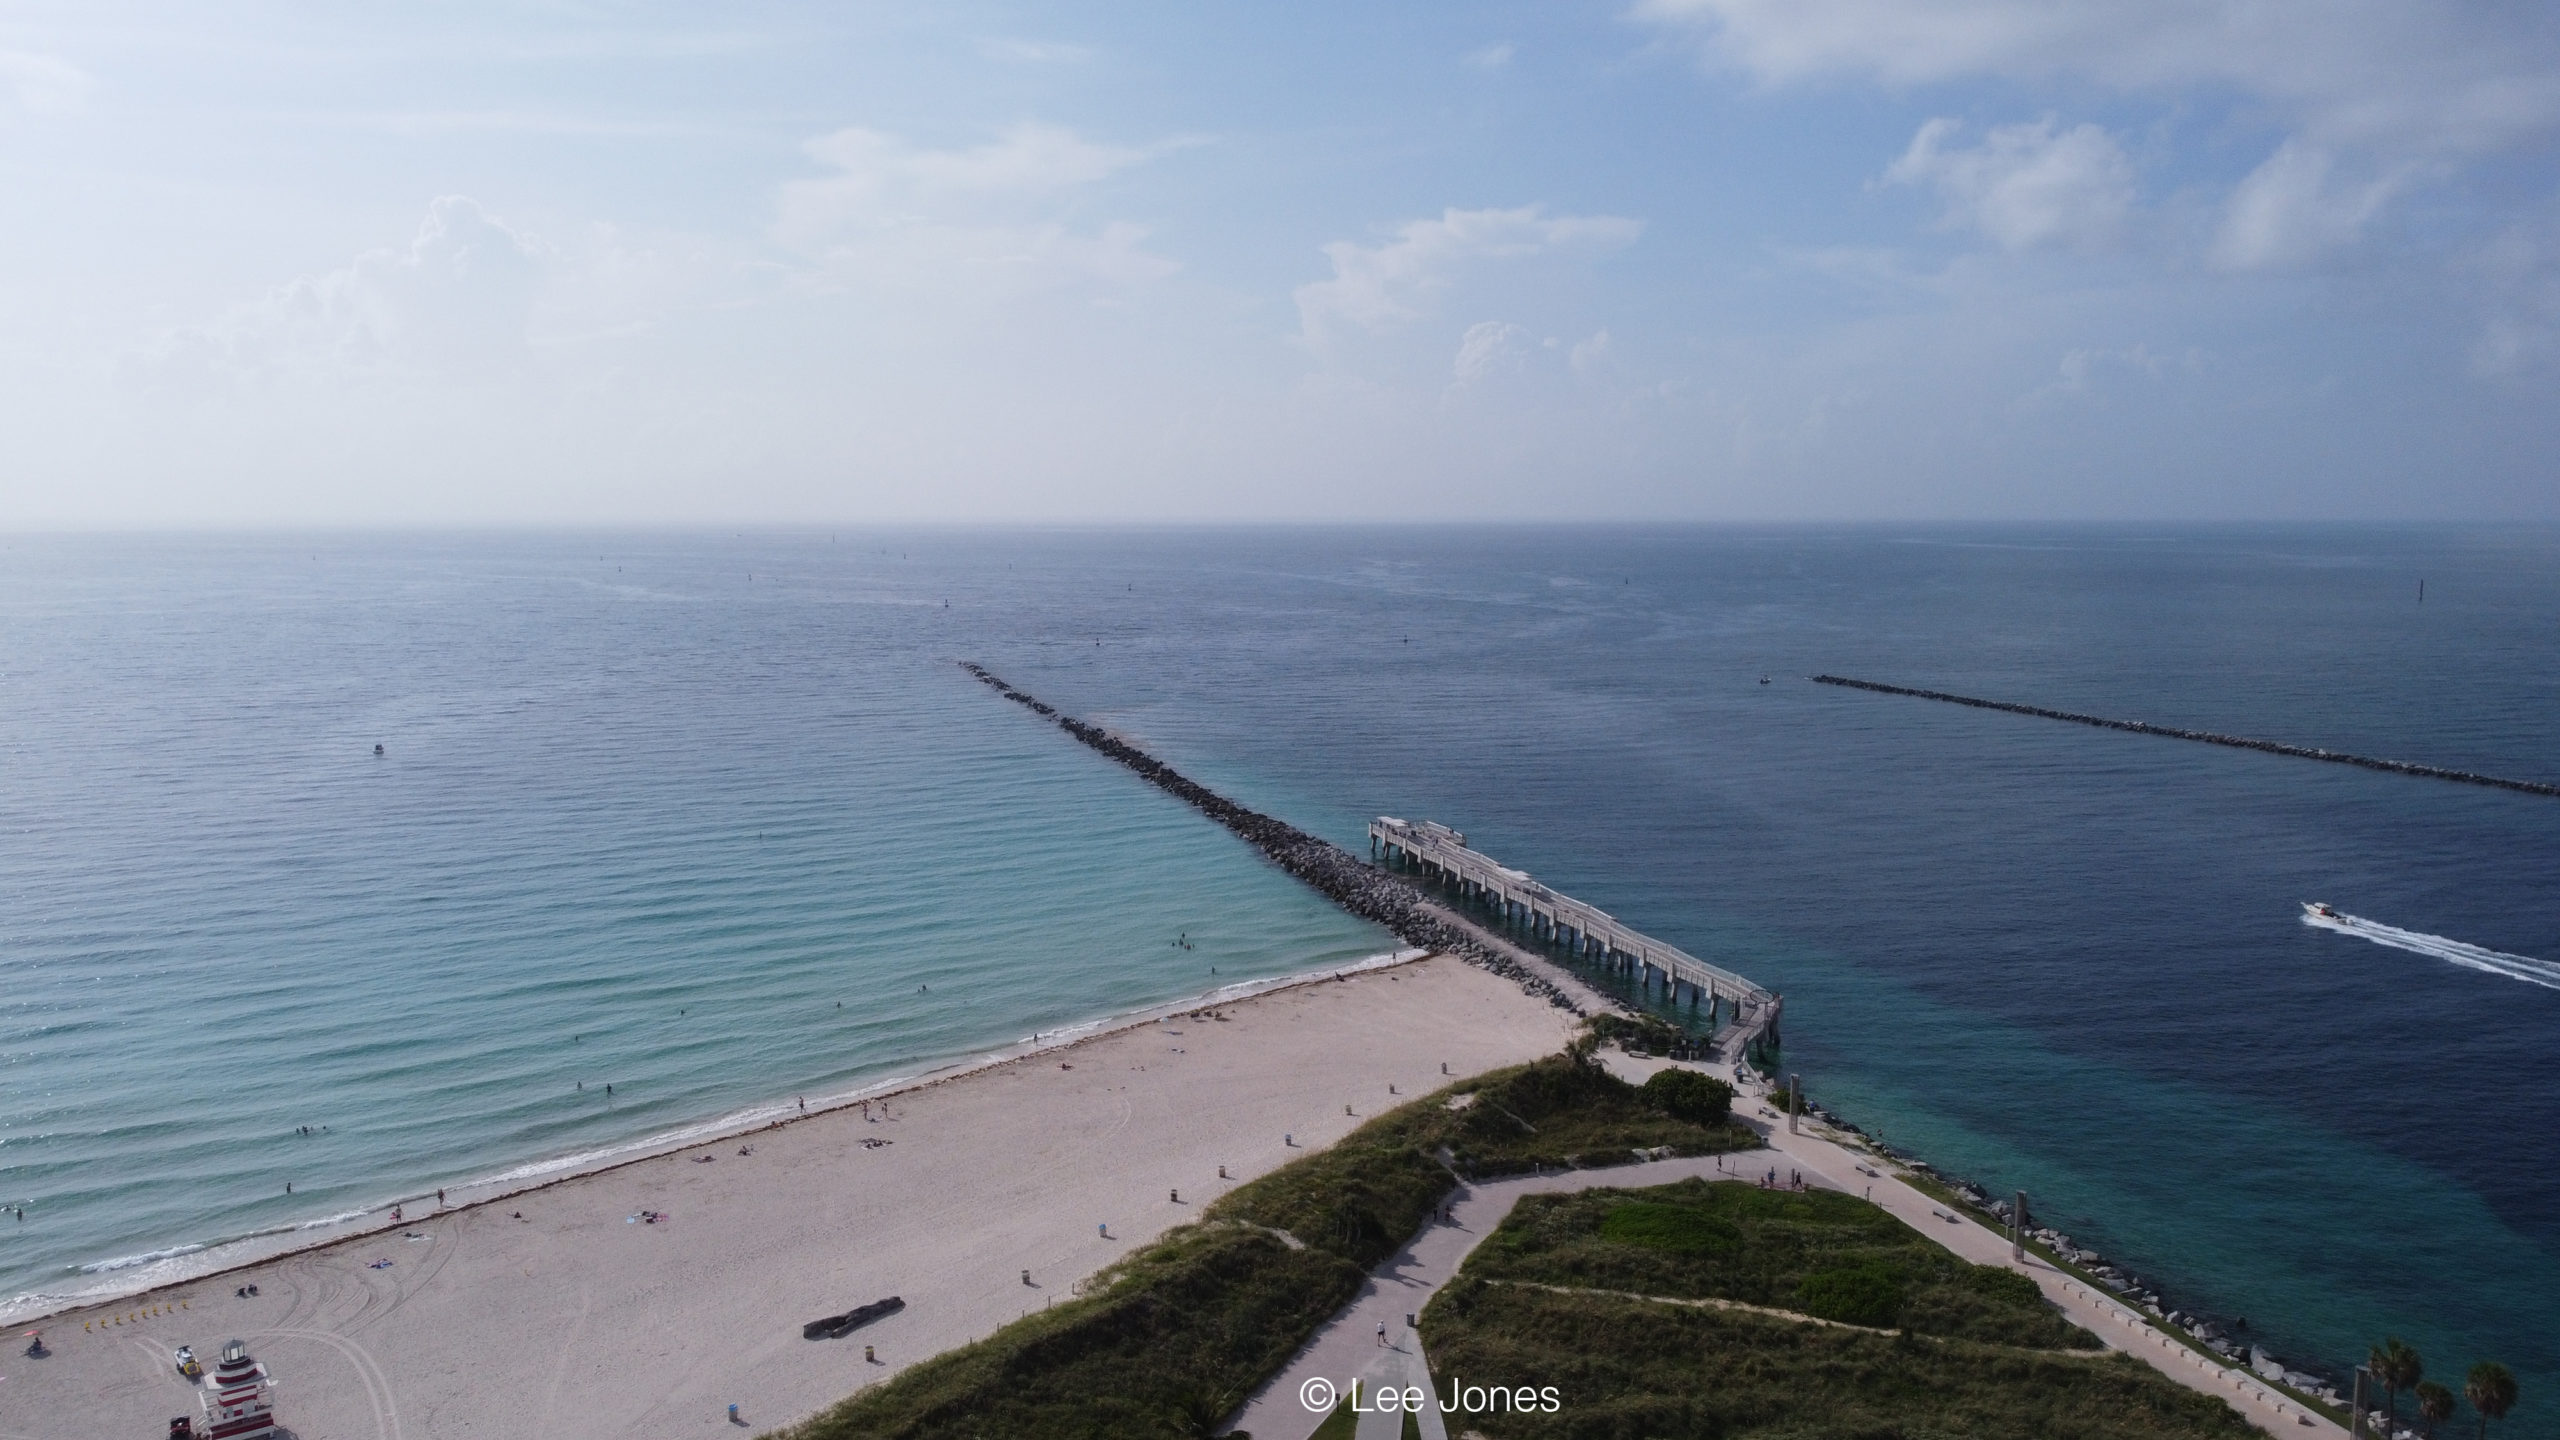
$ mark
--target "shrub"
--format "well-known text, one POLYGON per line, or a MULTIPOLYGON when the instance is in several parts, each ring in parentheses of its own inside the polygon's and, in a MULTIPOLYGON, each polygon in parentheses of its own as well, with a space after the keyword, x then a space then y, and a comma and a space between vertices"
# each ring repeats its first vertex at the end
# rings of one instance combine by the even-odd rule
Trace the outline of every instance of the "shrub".
POLYGON ((1699 1072, 1680 1069, 1665 1069, 1648 1078, 1638 1092, 1649 1107, 1674 1118, 1705 1126, 1723 1125, 1728 1119, 1735 1090, 1726 1082, 1699 1072))
POLYGON ((1615 1206, 1604 1217, 1599 1233, 1604 1240, 1679 1254, 1694 1255, 1727 1254, 1741 1249, 1743 1235, 1735 1225, 1695 1207, 1639 1201, 1615 1206))
POLYGON ((1886 1263, 1870 1263, 1818 1272, 1805 1277, 1797 1287, 1795 1298, 1798 1309, 1820 1318, 1871 1327, 1888 1327, 1899 1316, 1904 1292, 1899 1273, 1886 1263))

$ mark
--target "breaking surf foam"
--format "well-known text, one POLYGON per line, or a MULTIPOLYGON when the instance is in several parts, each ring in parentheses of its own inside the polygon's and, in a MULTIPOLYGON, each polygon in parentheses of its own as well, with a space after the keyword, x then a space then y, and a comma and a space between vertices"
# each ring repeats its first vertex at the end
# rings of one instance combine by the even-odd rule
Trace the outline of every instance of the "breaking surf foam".
POLYGON ((2560 991, 2560 963, 2501 952, 2438 936, 2400 929, 2356 916, 2341 914, 2329 918, 2305 912, 2302 918, 2305 925, 2362 938, 2378 944, 2435 958, 2464 967, 2560 991))

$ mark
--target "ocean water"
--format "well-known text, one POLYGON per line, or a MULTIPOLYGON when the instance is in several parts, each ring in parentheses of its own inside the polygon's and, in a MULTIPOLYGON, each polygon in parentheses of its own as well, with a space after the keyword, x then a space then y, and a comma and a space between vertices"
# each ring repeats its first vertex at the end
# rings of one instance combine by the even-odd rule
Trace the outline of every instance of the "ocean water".
POLYGON ((766 1104, 845 1092, 1030 1035, 1251 978, 1345 962, 1393 944, 1286 879, 1188 809, 1071 746, 956 668, 946 613, 888 579, 899 559, 840 547, 825 570, 786 589, 751 571, 752 549, 622 541, 16 540, 0 556, 0 970, 0 1206, 0 1293, 22 1314, 55 1297, 182 1274, 202 1248, 619 1147, 766 1104))
POLYGON ((1208 784, 1355 847, 1377 812, 1454 823, 1485 850, 1788 996, 1787 1059, 1818 1097, 1955 1173, 2033 1194, 2038 1213, 2285 1356, 2335 1366, 2397 1333, 2452 1384, 2475 1358, 2506 1360, 2526 1397, 2503 1434, 2560 1435, 2560 1199, 2547 1182, 2560 1090, 2560 801, 1816 686, 1822 671, 2549 781, 2560 774, 2560 533, 2545 529, 1423 529, 269 538, 14 538, 0 554, 0 1203, 27 1203, 28 1223, 0 1223, 0 1294, 61 1288, 92 1266, 617 1143, 800 1091, 838 1090, 1029 1032, 1187 993, 1384 948, 1216 830, 962 677, 960 657, 1148 744, 1208 784), (2313 898, 2356 917, 2342 928, 2302 922, 2313 898))

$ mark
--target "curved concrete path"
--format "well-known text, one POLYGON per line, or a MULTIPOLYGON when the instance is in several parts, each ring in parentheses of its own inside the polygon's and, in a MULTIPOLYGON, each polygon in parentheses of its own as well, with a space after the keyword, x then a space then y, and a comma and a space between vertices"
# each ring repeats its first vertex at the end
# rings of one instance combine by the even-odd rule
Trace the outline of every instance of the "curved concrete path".
MULTIPOLYGON (((1796 1135, 1751 1092, 1736 1099, 1736 1115, 1763 1137, 1768 1149, 1499 1180, 1460 1187, 1451 1203, 1454 1220, 1433 1222, 1373 1274, 1350 1304, 1321 1328, 1281 1372, 1253 1395, 1228 1425, 1261 1440, 1306 1440, 1325 1415, 1303 1404, 1304 1388, 1320 1380, 1335 1394, 1349 1394, 1352 1380, 1362 1380, 1364 1396, 1378 1384, 1435 1386, 1416 1331, 1410 1323, 1523 1195, 1605 1187, 1638 1188, 1690 1178, 1739 1179, 1776 1169, 1802 1171, 1808 1184, 1863 1196, 1967 1261, 2017 1270, 2030 1276, 2070 1321, 2092 1332, 2110 1349, 2132 1353, 2180 1384, 2226 1401, 2262 1430, 2281 1436, 2345 1436, 2344 1428, 2310 1411, 2245 1371, 2217 1365, 2165 1336, 2110 1294, 2093 1290, 2030 1252, 2025 1262, 2011 1260, 2007 1239, 1907 1184, 1862 1148, 1853 1148, 1809 1123, 1796 1135)), ((1614 1072, 1637 1083, 1669 1062, 1634 1060, 1612 1051, 1605 1058, 1614 1072)), ((1396 1440, 1400 1415, 1363 1415, 1357 1440, 1396 1440)), ((1428 1406, 1419 1418, 1425 1440, 1446 1440, 1437 1412, 1428 1406)), ((1501 1377, 1455 1377, 1490 1382, 1501 1377)), ((1698 1066, 1724 1075, 1722 1066, 1698 1066)))

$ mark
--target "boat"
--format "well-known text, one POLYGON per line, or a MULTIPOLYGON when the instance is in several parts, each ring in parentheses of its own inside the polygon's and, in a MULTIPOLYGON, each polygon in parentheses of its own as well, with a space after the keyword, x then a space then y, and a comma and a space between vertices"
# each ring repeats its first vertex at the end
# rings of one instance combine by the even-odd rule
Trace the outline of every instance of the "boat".
POLYGON ((2307 918, 2334 920, 2342 918, 2332 906, 2325 902, 2303 902, 2303 908, 2307 918))
POLYGON ((270 1392, 272 1383, 265 1367, 250 1356, 242 1342, 235 1339, 226 1343, 200 1398, 205 1424, 194 1433, 203 1440, 282 1440, 283 1434, 275 1422, 270 1392))

